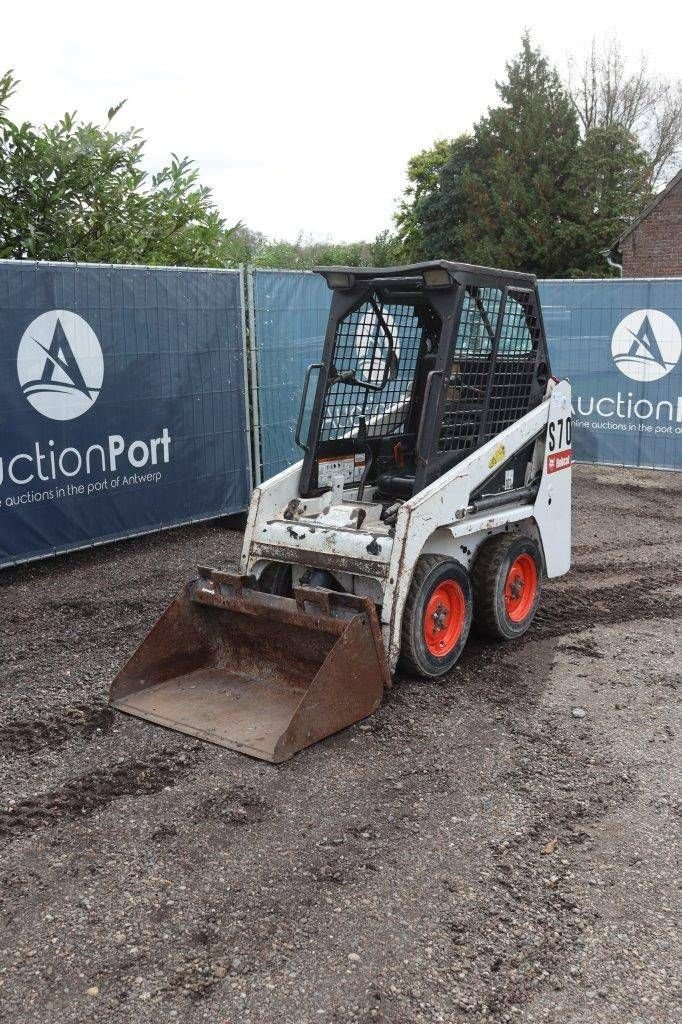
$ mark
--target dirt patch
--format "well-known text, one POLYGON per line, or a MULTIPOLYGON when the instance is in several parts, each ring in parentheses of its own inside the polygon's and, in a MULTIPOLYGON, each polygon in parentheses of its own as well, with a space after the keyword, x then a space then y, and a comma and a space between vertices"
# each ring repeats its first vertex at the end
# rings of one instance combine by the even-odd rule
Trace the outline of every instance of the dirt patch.
POLYGON ((0 811, 0 841, 46 826, 50 827, 68 820, 79 820, 104 807, 112 801, 123 796, 154 793, 174 785, 180 772, 185 771, 189 762, 188 756, 182 753, 159 751, 143 761, 135 760, 115 767, 92 771, 57 788, 31 798, 9 801, 8 806, 0 811))
POLYGON ((678 736, 680 543, 678 475, 578 467, 574 492, 574 567, 569 575, 548 585, 535 627, 518 645, 488 645, 473 637, 452 676, 436 684, 400 677, 375 716, 276 768, 115 713, 104 703, 108 682, 197 565, 234 566, 242 538, 219 524, 183 529, 1 573, 0 712, 0 1019, 13 1023, 152 1022, 287 1024, 550 1021, 565 1024, 666 1024, 676 1018, 675 846, 679 829, 678 736))
POLYGON ((80 734, 86 741, 95 733, 105 733, 112 727, 115 713, 105 701, 97 701, 91 705, 77 704, 51 715, 29 721, 10 721, 0 727, 0 749, 5 755, 19 753, 30 754, 45 748, 53 749, 73 738, 74 734, 80 734))
POLYGON ((658 569, 655 575, 650 570, 644 574, 635 574, 632 570, 627 582, 581 591, 579 586, 570 591, 549 590, 536 617, 537 626, 532 635, 533 640, 538 637, 561 636, 576 630, 584 630, 587 624, 611 624, 615 622, 640 621, 668 616, 674 603, 674 593, 682 582, 682 571, 676 567, 658 569))

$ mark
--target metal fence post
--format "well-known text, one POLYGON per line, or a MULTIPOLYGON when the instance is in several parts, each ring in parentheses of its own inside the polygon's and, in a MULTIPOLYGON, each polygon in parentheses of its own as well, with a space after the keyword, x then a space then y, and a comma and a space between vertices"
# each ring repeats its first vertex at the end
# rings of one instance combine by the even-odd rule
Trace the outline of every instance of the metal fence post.
POLYGON ((241 321, 243 365, 244 402, 246 421, 247 448, 249 452, 248 466, 249 470, 249 487, 252 492, 254 485, 254 471, 255 455, 251 437, 249 387, 249 360, 246 305, 247 305, 244 265, 240 264, 238 268, 241 311, 241 321))
POLYGON ((260 428, 260 416, 258 374, 258 356, 253 274, 255 269, 249 265, 246 271, 248 319, 248 340, 251 406, 251 417, 253 460, 256 487, 262 482, 262 458, 260 428))

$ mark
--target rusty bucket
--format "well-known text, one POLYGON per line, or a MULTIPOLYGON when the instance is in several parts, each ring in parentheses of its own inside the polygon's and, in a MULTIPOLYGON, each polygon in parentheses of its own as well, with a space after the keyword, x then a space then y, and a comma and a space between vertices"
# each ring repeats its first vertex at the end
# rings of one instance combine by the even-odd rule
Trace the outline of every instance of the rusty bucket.
POLYGON ((174 600, 112 683, 109 698, 115 709, 273 763, 284 761, 296 752, 374 713, 390 680, 375 607, 368 599, 320 589, 295 588, 293 599, 266 594, 250 588, 248 578, 217 570, 201 568, 198 577, 174 600))

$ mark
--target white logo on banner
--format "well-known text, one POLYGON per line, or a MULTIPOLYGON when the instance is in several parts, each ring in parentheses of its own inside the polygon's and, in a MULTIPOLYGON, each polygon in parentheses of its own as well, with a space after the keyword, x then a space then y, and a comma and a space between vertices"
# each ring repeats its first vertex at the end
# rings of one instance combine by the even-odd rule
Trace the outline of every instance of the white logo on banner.
POLYGON ((621 320, 614 332, 611 345, 612 356, 619 370, 630 379, 641 382, 651 382, 662 378, 674 368, 678 361, 682 352, 682 336, 674 320, 666 314, 658 310, 645 309, 633 312, 621 320))
POLYGON ((22 336, 17 355, 17 372, 22 391, 31 405, 44 416, 54 420, 68 420, 76 418, 88 411, 96 401, 101 389, 104 371, 102 350, 97 337, 90 325, 79 315, 67 310, 54 310, 42 314, 31 322, 22 336))

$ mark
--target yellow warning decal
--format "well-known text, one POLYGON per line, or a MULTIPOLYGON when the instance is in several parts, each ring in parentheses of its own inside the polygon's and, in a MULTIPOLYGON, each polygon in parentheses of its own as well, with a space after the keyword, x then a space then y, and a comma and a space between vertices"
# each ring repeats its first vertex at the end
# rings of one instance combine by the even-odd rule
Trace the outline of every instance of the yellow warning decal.
POLYGON ((490 469, 494 468, 497 465, 504 459, 506 454, 506 450, 504 444, 500 444, 495 450, 492 455, 489 461, 488 465, 490 469))

